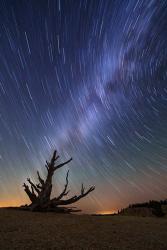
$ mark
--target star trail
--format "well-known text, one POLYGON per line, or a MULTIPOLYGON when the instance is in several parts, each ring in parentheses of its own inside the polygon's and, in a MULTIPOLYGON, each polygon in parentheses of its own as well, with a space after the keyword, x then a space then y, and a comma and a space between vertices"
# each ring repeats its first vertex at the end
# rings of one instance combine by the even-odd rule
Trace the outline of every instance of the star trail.
POLYGON ((54 190, 60 190, 64 184, 66 170, 70 168, 70 181, 71 193, 79 192, 82 181, 86 186, 95 185, 96 189, 92 194, 81 201, 78 206, 87 212, 114 211, 131 203, 154 199, 162 199, 167 198, 167 55, 167 1, 145 0, 132 1, 120 0, 86 0, 14 1, 0 0, 0 7, 0 206, 25 204, 27 201, 22 186, 25 179, 34 176, 38 169, 45 175, 44 165, 56 147, 62 160, 68 159, 71 155, 74 159, 65 169, 57 172, 54 179, 54 190))

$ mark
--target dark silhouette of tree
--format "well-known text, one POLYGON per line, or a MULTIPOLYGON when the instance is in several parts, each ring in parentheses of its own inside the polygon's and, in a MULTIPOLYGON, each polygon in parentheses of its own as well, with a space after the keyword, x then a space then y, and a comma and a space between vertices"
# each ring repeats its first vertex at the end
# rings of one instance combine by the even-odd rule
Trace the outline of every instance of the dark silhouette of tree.
POLYGON ((57 170, 72 161, 72 158, 60 164, 56 165, 55 164, 59 156, 57 155, 57 151, 54 151, 53 155, 50 162, 46 162, 47 175, 45 180, 41 177, 39 172, 37 170, 37 174, 39 182, 38 184, 34 184, 30 178, 27 178, 29 185, 28 185, 24 183, 23 186, 25 191, 29 198, 31 202, 31 205, 27 205, 23 208, 33 211, 48 211, 65 212, 69 213, 70 212, 76 212, 81 210, 75 210, 75 208, 73 207, 64 207, 64 206, 72 204, 78 201, 89 194, 91 192, 96 188, 93 186, 86 190, 82 183, 81 190, 81 191, 79 195, 75 195, 70 198, 66 199, 62 199, 69 194, 68 185, 69 169, 67 172, 66 178, 66 182, 62 191, 58 196, 51 199, 52 185, 52 178, 56 170, 57 170))
POLYGON ((167 204, 167 200, 163 200, 159 201, 150 200, 149 202, 140 203, 130 204, 128 208, 132 209, 135 208, 150 208, 152 210, 152 214, 158 217, 163 217, 165 215, 162 209, 162 205, 166 205, 167 204))

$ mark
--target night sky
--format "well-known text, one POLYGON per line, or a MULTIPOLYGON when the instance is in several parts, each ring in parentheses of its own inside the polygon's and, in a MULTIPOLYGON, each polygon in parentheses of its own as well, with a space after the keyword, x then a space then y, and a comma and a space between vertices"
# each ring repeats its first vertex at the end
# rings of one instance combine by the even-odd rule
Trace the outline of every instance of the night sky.
POLYGON ((71 194, 79 193, 82 181, 86 186, 96 185, 95 191, 76 205, 85 212, 111 212, 126 206, 130 203, 146 201, 150 199, 167 199, 167 1, 148 0, 114 0, 58 0, 43 1, 25 0, 4 1, 0 0, 0 6, 0 206, 16 205, 25 204, 28 200, 22 186, 27 177, 35 177, 37 169, 45 175, 45 160, 49 160, 54 149, 57 149, 62 161, 72 156, 73 160, 68 166, 56 172, 54 180, 54 192, 61 191, 65 181, 66 170, 70 169, 70 184, 71 194))

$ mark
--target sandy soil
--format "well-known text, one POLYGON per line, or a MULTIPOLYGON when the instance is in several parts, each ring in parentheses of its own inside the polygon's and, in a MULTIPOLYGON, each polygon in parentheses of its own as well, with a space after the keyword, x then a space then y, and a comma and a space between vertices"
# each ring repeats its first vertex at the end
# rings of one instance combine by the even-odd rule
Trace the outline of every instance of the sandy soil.
POLYGON ((10 249, 63 249, 61 250, 70 249, 91 249, 138 250, 167 250, 167 218, 144 218, 124 216, 101 216, 79 215, 66 215, 50 213, 32 213, 24 211, 19 211, 4 209, 0 209, 0 250, 10 249))

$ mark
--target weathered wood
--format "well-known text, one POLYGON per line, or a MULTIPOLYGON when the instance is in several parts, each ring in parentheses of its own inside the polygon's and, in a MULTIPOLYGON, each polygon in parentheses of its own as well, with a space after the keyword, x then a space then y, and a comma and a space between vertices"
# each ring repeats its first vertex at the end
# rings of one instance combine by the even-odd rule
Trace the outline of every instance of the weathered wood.
POLYGON ((27 180, 31 187, 31 191, 29 187, 29 186, 24 183, 24 189, 29 198, 31 202, 30 206, 25 205, 25 209, 28 209, 32 211, 51 211, 67 213, 81 211, 79 210, 74 210, 73 208, 65 207, 59 207, 61 206, 68 205, 76 202, 82 198, 86 196, 96 188, 94 186, 90 187, 85 193, 85 189, 82 183, 81 191, 80 195, 76 195, 68 199, 64 200, 61 199, 68 194, 69 190, 67 191, 69 181, 68 183, 69 169, 67 172, 66 178, 66 182, 63 190, 58 196, 52 199, 51 200, 52 184, 52 178, 56 170, 71 162, 72 158, 71 158, 63 163, 56 165, 55 164, 59 156, 57 155, 57 151, 54 151, 53 155, 50 162, 46 162, 47 175, 45 180, 41 178, 41 177, 38 171, 37 172, 39 183, 40 184, 34 184, 29 177, 27 180))

